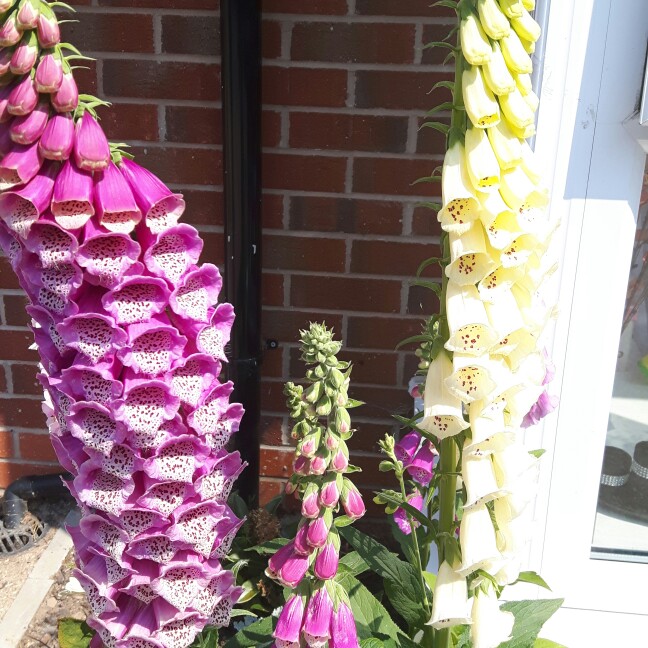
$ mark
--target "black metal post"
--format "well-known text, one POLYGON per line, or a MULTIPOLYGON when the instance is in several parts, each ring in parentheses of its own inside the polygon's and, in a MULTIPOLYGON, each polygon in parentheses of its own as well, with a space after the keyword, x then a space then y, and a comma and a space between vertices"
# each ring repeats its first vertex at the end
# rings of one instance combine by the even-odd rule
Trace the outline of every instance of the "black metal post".
POLYGON ((242 403, 246 411, 239 431, 235 436, 237 447, 248 466, 239 480, 239 493, 251 505, 258 503, 259 481, 260 365, 261 361, 260 323, 261 319, 261 174, 260 120, 261 110, 260 82, 261 70, 260 23, 260 0, 221 0, 222 97, 224 166, 225 242, 225 277, 227 298, 235 307, 236 319, 232 332, 229 377, 235 384, 234 399, 242 403))

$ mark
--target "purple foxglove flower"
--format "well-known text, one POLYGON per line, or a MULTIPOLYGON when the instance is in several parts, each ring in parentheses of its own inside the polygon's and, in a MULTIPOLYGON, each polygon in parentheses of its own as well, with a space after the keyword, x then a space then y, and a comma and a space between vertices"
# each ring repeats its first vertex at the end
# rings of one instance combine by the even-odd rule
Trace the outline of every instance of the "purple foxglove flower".
POLYGON ((211 264, 203 264, 200 268, 186 274, 175 290, 170 294, 169 303, 172 310, 181 317, 202 322, 209 322, 209 307, 216 303, 222 286, 222 280, 218 268, 211 264))
POLYGON ((10 63, 10 71, 16 75, 25 75, 29 73, 36 63, 39 51, 36 35, 34 31, 28 31, 23 37, 21 41, 14 51, 10 63))
POLYGON ((29 182, 38 172, 41 165, 41 161, 38 154, 38 147, 36 143, 29 146, 24 146, 15 144, 2 160, 0 163, 0 191, 5 191, 17 185, 29 182))
POLYGON ((17 16, 17 24, 20 30, 31 30, 36 28, 40 11, 41 2, 38 0, 21 0, 18 7, 17 16))
POLYGON ((114 378, 117 369, 114 362, 103 363, 88 365, 84 364, 84 359, 81 354, 70 367, 61 372, 61 389, 75 401, 83 401, 94 402, 106 406, 121 396, 123 388, 122 383, 114 378))
POLYGON ((77 296, 77 292, 82 282, 82 273, 76 264, 62 264, 46 268, 42 268, 36 257, 32 256, 23 269, 23 272, 26 279, 35 286, 39 286, 48 290, 66 300, 75 300, 77 296))
POLYGON ((3 48, 0 52, 0 78, 9 72, 12 55, 13 57, 13 50, 10 48, 3 48))
POLYGON ((194 435, 187 434, 176 437, 172 437, 163 442, 155 451, 155 455, 149 458, 144 462, 143 469, 151 478, 160 481, 172 480, 193 483, 194 473, 200 461, 205 459, 209 453, 208 448, 194 435))
MULTIPOLYGON (((94 117, 86 110, 76 124, 76 129, 74 146, 75 160, 78 168, 90 171, 100 171, 108 168, 111 160, 109 145, 104 131, 94 117)), ((120 183, 115 177, 115 173, 121 177, 116 167, 108 176, 108 183, 122 189, 126 183, 120 183)), ((135 201, 129 199, 129 206, 135 201)), ((106 190, 108 195, 108 186, 106 190)))
POLYGON ((301 554, 293 550, 293 552, 280 567, 277 573, 276 577, 279 582, 286 587, 296 587, 303 579, 310 565, 310 561, 309 557, 301 554))
POLYGON ((339 601, 337 608, 333 613, 331 623, 331 632, 329 644, 329 648, 359 648, 355 619, 351 609, 344 601, 339 601))
MULTIPOLYGON (((62 161, 68 159, 72 150, 74 138, 74 124, 72 119, 69 115, 57 113, 50 118, 46 125, 39 142, 39 152, 44 158, 54 160, 62 161)), ((91 199, 89 200, 90 208, 93 208, 91 199)))
POLYGON ((366 510, 361 494, 352 482, 348 478, 343 478, 343 485, 341 493, 341 501, 346 515, 353 520, 357 519, 363 516, 366 510))
POLYGON ((72 73, 64 71, 62 77, 59 87, 51 96, 51 102, 57 112, 62 113, 72 112, 77 109, 79 95, 77 86, 72 73))
POLYGON ((51 94, 59 90, 61 86, 63 78, 63 67, 60 57, 54 54, 45 54, 39 61, 35 76, 35 82, 38 92, 42 93, 51 94))
MULTIPOLYGON (((408 518, 408 515, 404 509, 399 507, 394 513, 394 520, 399 529, 406 535, 410 535, 412 531, 412 527, 408 518)), ((423 513, 424 501, 420 491, 417 489, 407 497, 407 502, 423 513)), ((415 518, 413 521, 414 529, 421 525, 415 518)))
MULTIPOLYGON (((111 161, 102 172, 95 174, 95 203, 100 224, 107 229, 114 232, 131 233, 141 218, 141 213, 127 184, 115 165, 111 161)), ((77 130, 75 145, 77 165, 85 160, 79 154, 79 130, 77 130)))
POLYGON ((307 487, 302 500, 301 512, 303 517, 311 519, 317 518, 320 514, 319 493, 319 489, 317 485, 311 482, 307 487))
POLYGON ((49 162, 43 165, 39 173, 20 189, 6 192, 0 194, 0 213, 8 227, 22 237, 26 239, 32 225, 38 220, 39 216, 49 204, 54 186, 54 179, 58 171, 57 163, 49 162))
POLYGON ((410 463, 417 451, 421 441, 421 435, 415 431, 411 431, 399 440, 395 445, 394 450, 396 458, 405 465, 410 463))
POLYGON ((432 445, 429 441, 425 441, 414 457, 409 465, 405 468, 414 481, 426 487, 430 482, 434 473, 433 469, 437 454, 432 445))
POLYGON ((127 334, 117 326, 113 318, 93 312, 84 312, 67 318, 58 325, 58 330, 67 346, 85 355, 90 361, 94 363, 114 357, 117 345, 126 344, 127 334))
MULTIPOLYGON (((94 214, 93 197, 93 183, 91 173, 78 169, 73 160, 69 159, 64 165, 55 183, 51 206, 52 213, 58 224, 66 230, 76 230, 85 225, 94 214)), ((90 224, 90 231, 86 232, 85 240, 91 239, 99 231, 96 226, 90 224)), ((54 123, 56 116, 50 120, 48 126, 54 123)), ((65 130, 66 126, 59 123, 59 127, 65 130)))
MULTIPOLYGON (((196 488, 201 494, 206 501, 212 499, 218 502, 222 503, 226 502, 231 492, 234 482, 248 464, 242 462, 239 452, 229 453, 225 452, 216 461, 213 467, 205 474, 196 480, 196 488)), ((206 461, 203 467, 209 463, 206 461)))
MULTIPOLYGON (((153 240, 151 245, 143 245, 147 248, 143 260, 146 267, 151 273, 166 280, 171 284, 177 283, 187 272, 195 267, 203 248, 203 243, 196 229, 188 224, 180 224, 168 229, 153 240)), ((138 232, 138 239, 144 244, 146 232, 138 232)))
POLYGON ((330 629, 333 613, 333 604, 326 585, 322 584, 318 588, 308 601, 302 632, 303 639, 309 647, 320 648, 325 645, 330 636, 330 629))
POLYGON ((132 479, 122 479, 111 474, 97 469, 89 462, 85 462, 70 487, 72 494, 85 505, 113 515, 118 517, 125 509, 127 500, 134 490, 135 485, 132 479))
POLYGON ((143 215, 146 227, 154 234, 159 234, 176 225, 185 208, 185 203, 182 195, 172 193, 170 189, 152 173, 128 159, 123 158, 120 167, 122 173, 130 185, 138 205, 143 215))
POLYGON ((545 389, 539 397, 537 401, 532 407, 529 412, 525 415, 520 427, 527 428, 536 424, 556 409, 559 403, 559 398, 556 396, 551 396, 545 389))
POLYGON ((320 549, 314 563, 314 575, 321 580, 327 580, 333 578, 337 572, 339 561, 339 539, 337 542, 337 547, 334 538, 329 538, 324 547, 320 549))
POLYGON ((26 115, 15 118, 12 122, 10 128, 10 136, 12 140, 18 144, 29 145, 39 140, 47 125, 49 116, 49 107, 47 103, 41 101, 32 112, 26 115))
POLYGON ((203 394, 211 388, 216 382, 221 370, 221 364, 206 354, 196 353, 175 362, 171 378, 172 391, 182 402, 194 409, 198 407, 203 394))
POLYGON ((221 361, 227 362, 227 357, 225 353, 225 348, 229 341, 231 329, 234 318, 234 312, 233 307, 229 304, 225 303, 217 306, 210 316, 208 325, 199 329, 196 338, 196 345, 199 351, 221 361))
POLYGON ((22 36, 22 32, 17 25, 17 16, 16 12, 12 12, 5 20, 5 21, 0 29, 0 47, 10 47, 17 44, 20 40, 22 36))
POLYGON ((327 508, 332 508, 338 505, 340 495, 340 491, 337 478, 334 475, 333 478, 329 478, 322 487, 320 492, 319 501, 321 505, 327 508))
POLYGON ((289 542, 274 553, 269 560, 267 570, 268 574, 276 575, 281 567, 294 552, 294 541, 289 542))
POLYGON ((162 312, 168 303, 169 293, 165 282, 160 279, 135 275, 131 277, 127 277, 114 288, 103 296, 102 303, 105 310, 113 316, 119 325, 134 324, 147 321, 152 317, 162 312))
POLYGON ((37 32, 38 40, 42 48, 46 49, 54 47, 60 42, 60 30, 58 22, 54 13, 47 4, 41 2, 37 23, 37 32))
POLYGON ((310 546, 316 548, 324 546, 328 537, 332 522, 332 517, 329 510, 329 513, 325 513, 316 519, 312 520, 308 523, 307 541, 310 546))
POLYGON ((275 639, 285 642, 299 643, 300 636, 305 610, 305 596, 298 594, 294 594, 288 600, 284 606, 277 622, 273 635, 275 639))
POLYGON ((34 110, 38 102, 38 93, 34 81, 30 75, 26 75, 14 85, 9 97, 7 107, 8 112, 13 115, 20 116, 27 115, 34 110))

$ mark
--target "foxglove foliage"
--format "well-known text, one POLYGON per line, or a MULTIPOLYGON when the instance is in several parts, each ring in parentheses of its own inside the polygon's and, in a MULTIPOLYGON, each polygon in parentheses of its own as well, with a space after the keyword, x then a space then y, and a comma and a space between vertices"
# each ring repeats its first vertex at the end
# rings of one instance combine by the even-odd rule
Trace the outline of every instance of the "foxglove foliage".
POLYGON ((297 441, 293 474, 286 489, 302 500, 302 518, 295 538, 276 553, 269 561, 267 575, 285 586, 296 590, 282 609, 274 633, 276 648, 297 648, 301 645, 317 648, 358 648, 359 644, 348 595, 335 579, 338 569, 340 549, 340 538, 335 523, 334 512, 342 510, 347 523, 364 515, 365 507, 360 493, 345 473, 353 471, 346 443, 353 433, 347 408, 353 405, 347 394, 351 364, 336 359, 341 344, 333 339, 332 331, 319 324, 311 324, 309 330, 301 332, 301 358, 309 367, 305 376, 309 385, 305 388, 289 382, 286 386, 287 405, 295 422, 291 436, 297 441))
POLYGON ((0 45, 14 48, 0 53, 0 72, 6 82, 0 92, 0 242, 32 304, 28 308, 41 360, 46 412, 52 443, 62 465, 73 475, 67 484, 84 514, 79 527, 70 530, 76 547, 77 575, 88 596, 92 613, 89 623, 97 632, 92 645, 110 648, 186 648, 206 625, 227 626, 231 608, 241 594, 232 573, 221 564, 241 523, 225 503, 243 466, 239 455, 224 449, 244 413, 240 404, 228 402, 233 385, 218 381, 234 316, 230 304, 217 304, 222 281, 216 266, 197 264, 203 242, 193 226, 177 223, 185 208, 183 198, 109 144, 95 113, 99 100, 79 96, 70 63, 72 46, 60 43, 58 23, 50 5, 39 0, 10 3, 0 33, 0 45))

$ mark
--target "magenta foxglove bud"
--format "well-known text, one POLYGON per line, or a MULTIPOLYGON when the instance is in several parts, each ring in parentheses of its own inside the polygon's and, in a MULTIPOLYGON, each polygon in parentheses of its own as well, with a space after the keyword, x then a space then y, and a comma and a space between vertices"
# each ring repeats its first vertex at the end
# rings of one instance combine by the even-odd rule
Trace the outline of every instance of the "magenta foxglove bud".
POLYGON ((352 482, 348 478, 343 478, 343 484, 341 496, 342 505, 347 516, 354 520, 364 516, 366 509, 361 494, 352 482))
POLYGON ((337 608, 333 613, 331 623, 331 635, 329 643, 329 648, 359 648, 356 626, 354 617, 351 608, 343 601, 339 601, 337 608))
POLYGON ((277 580, 286 587, 296 587, 303 579, 310 565, 310 560, 308 556, 300 554, 293 550, 293 552, 281 566, 277 574, 277 580))
MULTIPOLYGON (((114 232, 130 233, 141 219, 141 213, 126 182, 113 162, 109 162, 107 167, 100 173, 96 173, 94 191, 95 203, 100 224, 107 229, 114 232)), ((75 159, 79 167, 88 170, 88 158, 79 153, 82 147, 79 141, 81 131, 77 130, 75 145, 75 159), (85 162, 86 166, 79 165, 79 160, 85 162)))
POLYGON ((308 523, 307 542, 312 547, 323 547, 328 537, 332 523, 332 516, 330 510, 316 519, 312 520, 308 523))
MULTIPOLYGON (((399 507, 394 513, 394 521, 402 532, 406 535, 411 534, 412 530, 408 517, 408 515, 404 509, 399 507)), ((419 490, 417 489, 407 497, 407 502, 423 513, 424 502, 423 498, 419 490)), ((415 518, 413 522, 415 528, 421 525, 415 518)))
POLYGON ((152 172, 123 157, 120 167, 121 171, 128 182, 132 190, 138 205, 144 217, 145 225, 154 233, 160 233, 175 225, 184 212, 185 203, 181 194, 174 194, 152 172))
POLYGON ((16 117, 12 122, 10 128, 10 135, 12 140, 19 144, 28 145, 38 141, 47 126, 49 114, 49 104, 41 101, 32 112, 26 115, 20 117, 16 117))
MULTIPOLYGON (((94 213, 93 198, 93 180, 90 174, 77 168, 73 160, 69 159, 65 163, 55 182, 51 206, 52 213, 57 223, 66 230, 75 230, 84 226, 94 213)), ((55 116, 49 123, 51 123, 59 116, 55 116)), ((90 237, 86 233, 86 241, 90 237)), ((61 127, 65 130, 65 124, 61 127)))
POLYGON ((31 30, 36 28, 41 4, 40 0, 21 0, 18 6, 17 17, 17 24, 20 30, 31 30))
POLYGON ((41 2, 40 6, 41 8, 37 22, 37 34, 40 45, 45 49, 55 47, 60 41, 60 28, 55 14, 47 4, 41 2))
POLYGON ((312 483, 307 486, 302 502, 302 516, 306 518, 313 519, 319 516, 320 512, 319 497, 319 490, 316 484, 312 483))
POLYGON ((416 453, 420 444, 421 439, 421 435, 415 431, 411 431, 402 438, 395 444, 394 451, 396 458, 406 465, 409 464, 416 453))
POLYGON ((3 13, 10 9, 15 3, 15 0, 0 0, 0 12, 3 13))
POLYGON ((346 471, 349 465, 348 450, 344 441, 340 441, 340 444, 338 448, 334 453, 329 467, 331 471, 342 473, 346 471))
POLYGON ((322 475, 325 473, 329 463, 329 455, 325 455, 319 454, 311 459, 310 472, 314 475, 322 475))
POLYGON ((9 72, 11 61, 13 54, 13 50, 10 48, 3 48, 0 52, 0 77, 3 76, 9 72))
POLYGON ((414 457, 411 462, 406 468, 407 472, 411 475, 412 479, 423 486, 427 486, 430 482, 434 473, 433 469, 437 454, 433 446, 429 441, 425 441, 414 457))
POLYGON ((14 144, 11 149, 5 156, 0 163, 0 191, 4 191, 17 185, 27 183, 37 174, 41 164, 41 160, 38 154, 38 145, 35 143, 28 146, 14 144))
POLYGON ((38 65, 35 76, 36 89, 41 93, 46 93, 50 94, 58 91, 61 86, 63 78, 63 68, 60 58, 54 54, 48 54, 42 56, 38 65))
POLYGON ((324 646, 330 637, 330 629, 333 612, 333 604, 326 585, 322 583, 311 597, 307 605, 304 622, 302 629, 302 636, 308 646, 314 648, 324 646))
POLYGON ((55 113, 48 121, 39 141, 39 151, 42 156, 47 159, 63 161, 68 159, 72 150, 74 139, 74 123, 72 118, 67 114, 55 113))
POLYGON ((8 100, 7 109, 10 114, 19 116, 26 115, 34 110, 38 102, 38 93, 33 80, 30 75, 25 75, 13 88, 8 100))
POLYGON ((336 544, 334 538, 329 538, 324 547, 320 549, 314 563, 314 572, 317 578, 321 580, 327 580, 333 578, 337 573, 339 561, 339 539, 336 544))
MULTIPOLYGON (((0 123, 6 123, 7 121, 12 119, 12 115, 8 110, 9 101, 9 97, 15 85, 11 84, 0 88, 0 123)), ((1 130, 8 132, 8 127, 1 130)))
POLYGON ((309 555, 312 551, 312 547, 308 543, 308 530, 309 526, 308 522, 306 522, 301 524, 295 536, 294 542, 295 550, 298 553, 302 555, 309 555))
POLYGON ((320 504, 328 509, 337 506, 340 495, 340 491, 337 478, 334 476, 328 479, 326 483, 322 487, 320 493, 320 504))
MULTIPOLYGON (((103 130, 97 121, 89 112, 85 111, 81 119, 77 121, 74 148, 76 165, 81 169, 91 171, 105 170, 109 167, 111 156, 108 141, 103 130)), ((121 189, 126 185, 126 191, 130 193, 125 182, 119 182, 112 172, 109 177, 110 184, 121 189)), ((129 198, 129 202, 134 203, 134 199, 129 198)), ((113 169, 118 172, 117 168, 113 169)))
POLYGON ((17 16, 15 11, 8 16, 0 29, 0 47, 10 47, 17 44, 20 40, 22 36, 22 32, 17 25, 17 16))
POLYGON ((305 456, 310 458, 314 456, 315 453, 319 447, 321 435, 321 432, 319 430, 310 433, 303 438, 299 445, 299 451, 305 456))
POLYGON ((287 601, 280 615, 273 633, 273 637, 277 640, 285 642, 299 643, 301 630, 305 609, 305 597, 299 594, 294 594, 287 601))
POLYGON ((269 560, 267 571, 270 575, 276 575, 281 567, 285 562, 294 552, 294 541, 289 542, 274 553, 269 560))
POLYGON ((77 86, 72 73, 69 71, 63 73, 60 86, 51 96, 51 102, 57 112, 64 113, 71 112, 77 109, 79 95, 77 86))
POLYGON ((23 75, 29 73, 36 63, 39 51, 38 44, 35 32, 29 31, 23 37, 21 41, 15 49, 10 62, 10 71, 16 75, 23 75))

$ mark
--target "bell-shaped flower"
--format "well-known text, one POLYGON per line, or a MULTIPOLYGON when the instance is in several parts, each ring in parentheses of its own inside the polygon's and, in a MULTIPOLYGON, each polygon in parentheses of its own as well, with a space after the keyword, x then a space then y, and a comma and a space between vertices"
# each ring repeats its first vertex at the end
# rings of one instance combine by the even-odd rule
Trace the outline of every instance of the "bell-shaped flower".
POLYGON ((472 606, 471 615, 473 621, 470 630, 471 641, 474 648, 496 648, 510 639, 515 619, 514 615, 510 612, 502 611, 493 588, 489 586, 486 593, 480 588, 476 591, 472 606))
POLYGON ((503 408, 507 402, 502 398, 502 407, 494 411, 489 411, 488 404, 484 401, 476 401, 468 405, 471 433, 471 438, 466 440, 464 448, 464 453, 479 453, 483 454, 497 452, 514 442, 514 433, 511 428, 506 425, 503 408))
POLYGON ((10 70, 13 75, 26 75, 31 71, 35 64, 39 53, 39 49, 36 35, 34 31, 28 31, 23 36, 21 41, 17 46, 13 53, 10 63, 10 70))
POLYGON ((132 190, 138 205, 144 217, 144 222, 147 228, 154 234, 158 234, 176 225, 185 210, 185 203, 182 195, 172 193, 170 189, 158 178, 148 170, 123 157, 120 169, 132 190))
POLYGON ((459 625, 471 624, 472 621, 468 613, 468 588, 466 578, 458 573, 447 561, 443 561, 439 568, 435 584, 431 619, 426 623, 438 630, 459 625))
MULTIPOLYGON (((128 234, 133 230, 142 217, 133 195, 128 185, 114 163, 110 162, 106 167, 98 167, 104 171, 95 174, 94 193, 95 204, 100 224, 110 231, 128 234)), ((92 167, 82 166, 84 159, 79 154, 79 131, 77 131, 75 143, 77 153, 75 157, 78 167, 88 169, 92 167), (82 165, 78 164, 81 158, 82 165)))
POLYGON ((234 312, 233 308, 230 304, 224 303, 217 306, 211 314, 208 325, 200 328, 196 338, 196 345, 199 351, 219 360, 226 362, 227 358, 225 352, 225 348, 229 341, 234 317, 234 312))
POLYGON ((541 183, 543 174, 534 152, 526 141, 521 141, 521 158, 520 163, 524 172, 533 183, 537 185, 541 183))
POLYGON ((353 520, 358 519, 364 515, 366 511, 362 497, 356 486, 351 481, 345 477, 343 480, 343 484, 341 492, 341 498, 342 506, 346 515, 353 520))
POLYGON ((321 580, 327 580, 333 578, 337 573, 339 561, 340 541, 339 537, 337 533, 331 533, 326 543, 318 552, 314 562, 313 568, 315 576, 321 580))
POLYGON ((169 301, 172 310, 181 317, 202 322, 209 322, 209 307, 216 303, 222 286, 222 279, 217 267, 211 264, 203 264, 200 269, 187 273, 177 287, 171 294, 169 301))
POLYGON ((509 519, 496 518, 498 529, 496 534, 499 549, 503 556, 512 558, 523 554, 531 538, 532 532, 532 525, 530 521, 530 511, 527 507, 520 514, 509 519))
POLYGON ((195 267, 203 248, 203 242, 195 228, 186 224, 179 224, 168 229, 156 237, 146 249, 143 259, 145 265, 151 273, 165 279, 171 284, 175 284, 189 271, 195 267))
POLYGON ((196 481, 196 490, 201 493, 204 500, 213 499, 218 502, 222 503, 226 502, 230 494, 235 481, 248 464, 242 462, 239 452, 234 452, 225 454, 219 458, 209 472, 200 477, 196 481))
POLYGON ((309 567, 310 561, 309 557, 300 554, 295 551, 293 540, 279 550, 270 558, 266 572, 269 577, 277 579, 282 584, 287 587, 295 587, 302 579, 309 567))
POLYGON ((525 95, 533 91, 533 87, 532 78, 530 74, 526 73, 521 73, 519 74, 515 74, 514 76, 518 90, 524 95, 525 95))
POLYGON ((537 479, 539 466, 539 460, 528 452, 521 444, 517 443, 507 447, 498 453, 493 454, 493 459, 496 477, 499 485, 504 489, 514 492, 519 481, 523 478, 534 484, 537 479))
POLYGON ((502 173, 501 181, 500 192, 505 202, 515 211, 544 207, 548 204, 548 191, 543 187, 539 187, 532 182, 520 167, 502 173))
POLYGON ((147 322, 130 325, 127 330, 128 336, 128 344, 117 352, 118 357, 124 366, 130 367, 136 372, 151 376, 156 376, 168 372, 176 361, 180 359, 187 340, 184 336, 179 335, 173 326, 152 319, 147 322))
POLYGON ((483 77, 482 71, 479 66, 471 66, 464 70, 462 74, 462 91, 466 112, 473 126, 480 128, 488 128, 497 124, 500 120, 500 112, 499 105, 492 92, 487 86, 483 77))
POLYGON ((303 639, 310 648, 323 648, 326 644, 331 635, 330 630, 333 613, 333 603, 328 591, 327 585, 323 583, 317 586, 315 591, 310 598, 307 605, 302 632, 303 639))
POLYGON ((448 391, 456 398, 465 403, 469 403, 486 398, 494 392, 497 386, 497 377, 501 369, 501 365, 486 356, 477 357, 457 353, 453 354, 453 373, 445 379, 444 384, 448 391))
POLYGON ((61 372, 61 390, 75 400, 99 403, 106 406, 113 400, 121 396, 123 386, 120 380, 115 379, 115 367, 113 362, 87 365, 82 363, 83 357, 78 357, 73 364, 61 372))
MULTIPOLYGON (((490 454, 477 452, 468 453, 465 444, 462 456, 462 477, 467 493, 464 509, 484 504, 506 494, 497 483, 490 454)), ((466 442, 469 447, 471 442, 466 442)))
POLYGON ((511 290, 516 282, 520 280, 524 273, 522 267, 518 266, 507 268, 499 266, 483 278, 478 285, 478 289, 481 299, 485 302, 493 302, 501 291, 511 290))
POLYGON ((12 122, 10 128, 10 136, 12 140, 18 144, 29 145, 39 140, 45 129, 48 122, 49 114, 49 107, 47 103, 41 101, 33 111, 26 115, 15 118, 12 122))
POLYGON ((119 325, 134 324, 147 321, 152 317, 162 312, 168 304, 169 292, 165 282, 160 279, 143 276, 127 277, 114 288, 103 296, 102 303, 107 312, 113 316, 119 325))
POLYGON ((69 301, 76 300, 78 296, 78 291, 82 282, 82 272, 76 264, 61 264, 47 268, 42 268, 39 262, 35 260, 35 257, 30 257, 23 267, 23 274, 28 281, 35 286, 39 286, 57 295, 63 299, 69 301))
POLYGON ((499 44, 495 41, 492 45, 492 55, 490 61, 484 65, 482 69, 485 82, 490 90, 496 95, 505 95, 516 89, 516 82, 513 76, 509 70, 503 57, 499 44))
POLYGON ((469 64, 475 66, 484 64, 490 59, 491 53, 490 41, 484 32, 479 20, 475 14, 471 12, 467 12, 462 18, 460 24, 460 39, 462 52, 464 57, 469 64))
POLYGON ((63 78, 63 68, 61 58, 53 53, 48 53, 41 57, 36 70, 35 79, 36 87, 39 93, 51 94, 57 91, 61 86, 63 78))
POLYGON ((559 403, 559 397, 550 395, 545 389, 541 394, 537 401, 525 416, 521 424, 521 427, 526 428, 535 425, 557 408, 559 403))
POLYGON ((74 138, 74 124, 72 119, 69 115, 57 113, 50 118, 47 123, 39 141, 39 152, 46 159, 62 161, 68 159, 72 151, 74 138))
POLYGON ((319 501, 321 505, 327 508, 332 508, 337 506, 340 495, 340 485, 341 479, 335 474, 327 477, 326 481, 322 485, 319 497, 319 501))
POLYGON ((445 352, 441 351, 430 364, 426 378, 424 396, 424 416, 418 425, 441 439, 456 435, 467 428, 468 424, 463 418, 461 401, 446 388, 445 382, 453 372, 453 363, 445 352))
POLYGON ((22 36, 22 31, 18 28, 17 21, 17 16, 16 12, 12 12, 5 18, 4 22, 0 28, 0 47, 11 47, 17 44, 20 40, 22 36))
POLYGON ((38 220, 40 214, 48 207, 53 191, 55 178, 58 171, 58 165, 54 162, 47 162, 33 178, 21 189, 6 191, 0 195, 0 211, 3 219, 9 228, 20 236, 26 238, 32 225, 38 220))
POLYGON ((467 169, 472 186, 481 192, 493 192, 499 187, 500 177, 500 167, 484 128, 467 128, 465 135, 465 145, 467 169))
POLYGON ((521 93, 525 102, 529 107, 533 113, 537 112, 539 106, 539 102, 540 102, 539 98, 535 92, 532 91, 528 93, 521 93))
MULTIPOLYGON (((420 522, 414 518, 410 516, 404 508, 398 507, 393 515, 394 520, 400 531, 406 535, 410 535, 412 531, 420 526, 420 522)), ((407 503, 419 510, 419 511, 424 512, 424 500, 418 488, 407 496, 407 503)))
POLYGON ((66 113, 74 111, 78 107, 79 94, 77 86, 71 71, 64 71, 62 77, 61 82, 58 88, 51 96, 51 102, 56 111, 60 113, 66 113))
POLYGON ((429 485, 434 473, 434 467, 438 454, 431 442, 425 440, 410 463, 406 466, 406 470, 413 480, 419 484, 425 486, 429 485))
POLYGON ((498 40, 509 33, 511 28, 509 21, 500 8, 497 0, 478 0, 477 7, 482 27, 484 31, 491 39, 498 40))
POLYGON ((442 172, 442 189, 443 205, 437 216, 443 230, 457 234, 461 234, 467 231, 479 215, 479 204, 469 178, 466 166, 465 150, 461 142, 457 141, 447 151, 444 160, 442 172))
POLYGON ((117 326, 112 317, 92 312, 83 312, 67 318, 59 324, 58 329, 67 346, 85 355, 90 361, 95 362, 113 357, 117 346, 125 343, 127 338, 126 333, 117 326))
POLYGON ((40 2, 40 11, 37 23, 37 34, 39 43, 43 49, 54 48, 60 41, 60 28, 56 17, 49 5, 40 2))
POLYGON ((203 394, 210 389, 216 381, 221 369, 221 364, 206 354, 196 353, 175 361, 171 377, 172 392, 180 398, 181 402, 192 408, 198 407, 203 394))
POLYGON ((529 13, 526 9, 523 9, 521 16, 512 19, 511 24, 513 28, 521 39, 534 43, 538 40, 541 34, 541 30, 540 26, 529 13))
POLYGON ((11 114, 17 116, 27 115, 34 110, 38 102, 38 93, 34 81, 31 76, 27 74, 22 77, 13 88, 9 96, 7 106, 7 111, 11 114))
POLYGON ((306 597, 300 593, 294 593, 287 601, 282 610, 272 635, 278 641, 294 643, 299 643, 305 610, 306 597))
POLYGON ((394 451, 396 458, 404 464, 407 465, 413 458, 420 445, 421 439, 421 435, 415 431, 411 431, 403 437, 395 444, 394 451))
POLYGON ((498 124, 487 130, 488 137, 501 169, 504 171, 512 169, 522 163, 523 156, 521 142, 512 132, 506 120, 501 120, 498 124))
POLYGON ((113 475, 94 468, 90 462, 85 462, 81 468, 78 475, 72 483, 70 490, 77 499, 85 505, 113 515, 119 517, 125 509, 127 500, 134 490, 135 485, 132 479, 122 479, 113 475))
POLYGON ((500 41, 503 56, 510 71, 520 74, 525 73, 531 73, 533 68, 531 59, 525 50, 520 39, 513 29, 509 34, 503 37, 500 41))
MULTIPOLYGON (((75 160, 78 168, 89 171, 100 171, 108 168, 111 158, 108 141, 103 130, 97 120, 86 110, 77 122, 74 146, 75 160)), ((119 183, 113 176, 115 172, 122 179, 118 171, 114 166, 114 172, 109 175, 110 185, 117 185, 121 188, 126 183, 119 183)))
MULTIPOLYGON (((55 184, 52 198, 51 209, 55 219, 64 229, 75 230, 84 226, 95 212, 93 204, 93 184, 91 174, 78 168, 72 159, 68 159, 63 166, 55 184)), ((96 224, 90 226, 92 231, 86 233, 85 240, 89 240, 97 230, 96 224)), ((61 128, 67 128, 64 123, 61 128)), ((54 117, 50 122, 54 122, 54 117)), ((66 117, 62 119, 70 119, 66 117)))
POLYGON ((340 600, 335 607, 333 613, 331 621, 331 630, 329 642, 329 648, 359 648, 355 618, 349 604, 343 600, 340 600))
POLYGON ((501 555, 497 548, 495 532, 488 508, 484 504, 464 509, 460 527, 460 540, 462 559, 462 565, 457 571, 465 577, 495 560, 499 559, 501 555))
POLYGON ((480 194, 479 198, 482 209, 480 216, 481 221, 485 229, 489 245, 496 250, 501 250, 507 247, 522 233, 516 213, 503 201, 499 192, 492 192, 485 194, 480 194))
POLYGON ((470 285, 479 282, 491 272, 496 266, 496 262, 491 255, 488 249, 484 234, 484 230, 480 222, 475 222, 468 231, 461 235, 449 234, 450 244, 450 254, 451 262, 445 269, 445 274, 451 281, 459 285, 470 285))
POLYGON ((535 120, 534 112, 519 91, 516 89, 509 93, 499 98, 500 107, 507 121, 513 126, 519 129, 523 129, 532 125, 535 120))
POLYGON ((522 16, 523 9, 524 9, 522 0, 499 0, 500 7, 506 16, 511 19, 522 16))

